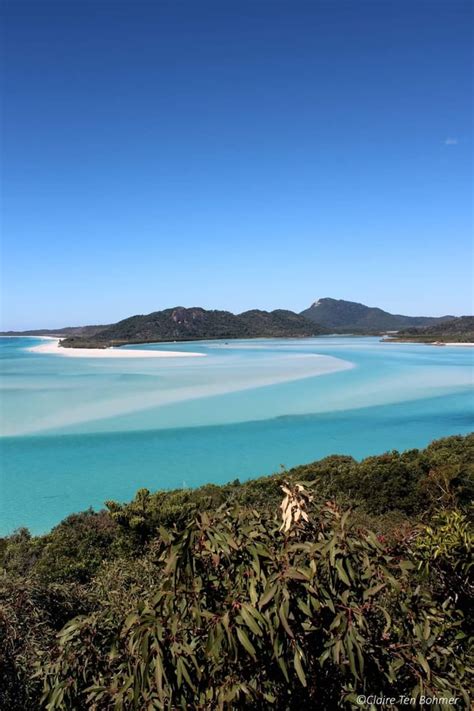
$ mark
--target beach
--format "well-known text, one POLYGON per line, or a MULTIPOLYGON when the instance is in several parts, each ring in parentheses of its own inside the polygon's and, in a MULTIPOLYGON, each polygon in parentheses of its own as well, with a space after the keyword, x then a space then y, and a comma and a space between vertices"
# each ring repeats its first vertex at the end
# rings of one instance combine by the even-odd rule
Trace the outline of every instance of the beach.
POLYGON ((474 347, 474 343, 470 342, 447 342, 435 341, 431 342, 411 340, 406 340, 394 338, 388 338, 384 337, 380 339, 380 343, 409 344, 421 344, 430 346, 445 347, 474 347))
POLYGON ((203 353, 180 351, 170 351, 146 350, 118 348, 106 348, 102 349, 86 348, 64 348, 60 346, 60 339, 51 337, 40 337, 48 342, 43 344, 27 348, 28 351, 47 355, 55 355, 78 358, 166 358, 189 357, 197 357, 207 355, 203 353))
POLYGON ((474 343, 466 342, 446 342, 448 343, 440 344, 432 344, 435 345, 456 346, 457 347, 473 347, 474 343))

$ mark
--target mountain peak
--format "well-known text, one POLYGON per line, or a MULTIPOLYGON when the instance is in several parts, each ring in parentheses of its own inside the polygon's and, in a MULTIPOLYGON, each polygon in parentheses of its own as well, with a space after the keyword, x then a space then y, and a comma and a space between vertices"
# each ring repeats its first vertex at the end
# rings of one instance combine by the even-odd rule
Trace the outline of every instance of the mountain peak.
POLYGON ((315 308, 325 303, 339 301, 330 297, 323 297, 312 303, 310 308, 315 308))
POLYGON ((322 327, 333 331, 375 333, 387 330, 397 330, 409 327, 422 327, 438 324, 453 317, 448 316, 440 317, 413 317, 390 313, 379 308, 367 306, 361 303, 335 299, 330 297, 325 297, 317 300, 307 309, 301 312, 301 315, 322 327))

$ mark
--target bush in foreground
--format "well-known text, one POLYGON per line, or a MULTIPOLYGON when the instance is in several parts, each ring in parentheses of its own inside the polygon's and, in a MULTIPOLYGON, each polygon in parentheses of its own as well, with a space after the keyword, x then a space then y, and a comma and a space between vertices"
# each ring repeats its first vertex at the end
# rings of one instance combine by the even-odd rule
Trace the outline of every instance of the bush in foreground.
MULTIPOLYGON (((49 711, 66 708, 117 709, 297 709, 303 704, 325 709, 356 706, 357 694, 461 697, 468 706, 467 638, 463 630, 464 617, 451 600, 437 601, 417 577, 418 560, 406 546, 404 557, 391 554, 372 532, 350 529, 347 514, 330 502, 320 509, 318 517, 308 519, 302 502, 295 504, 291 521, 283 532, 276 518, 249 511, 221 509, 211 514, 203 513, 178 534, 162 530, 152 554, 156 568, 155 588, 120 615, 111 608, 70 621, 61 632, 56 658, 41 670, 45 687, 44 702, 49 711)), ((295 488, 288 490, 296 502, 295 488)))

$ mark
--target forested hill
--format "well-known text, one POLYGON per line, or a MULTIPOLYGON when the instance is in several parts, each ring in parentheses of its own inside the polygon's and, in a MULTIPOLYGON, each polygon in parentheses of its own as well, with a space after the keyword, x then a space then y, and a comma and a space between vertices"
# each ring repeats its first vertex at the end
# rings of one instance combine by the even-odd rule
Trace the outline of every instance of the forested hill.
POLYGON ((144 315, 132 316, 91 335, 69 337, 62 342, 63 347, 105 347, 130 343, 138 343, 208 339, 271 337, 297 337, 317 335, 325 330, 308 321, 304 317, 290 311, 278 310, 270 312, 258 310, 247 311, 238 315, 226 311, 176 307, 144 315))
POLYGON ((301 315, 313 322, 333 332, 368 333, 376 333, 386 330, 398 330, 402 328, 428 326, 440 323, 455 318, 451 316, 433 317, 415 316, 415 317, 389 313, 379 308, 369 307, 360 303, 330 298, 322 298, 315 302, 307 309, 301 312, 301 315))
POLYGON ((423 328, 412 328, 399 331, 395 336, 395 340, 422 342, 437 342, 441 343, 445 342, 474 343, 474 316, 463 316, 443 323, 423 328))
POLYGON ((222 310, 208 310, 198 307, 189 308, 176 307, 154 312, 146 315, 133 315, 114 324, 70 327, 59 329, 41 329, 19 332, 8 331, 0 334, 7 336, 46 335, 64 337, 62 345, 66 347, 86 347, 101 348, 136 343, 214 339, 273 337, 303 337, 335 333, 352 333, 362 335, 382 334, 388 331, 403 331, 405 340, 443 340, 443 324, 450 322, 446 332, 451 340, 458 334, 457 340, 473 340, 469 333, 469 319, 473 317, 415 317, 389 313, 379 308, 369 307, 364 304, 330 298, 322 298, 300 313, 279 309, 271 312, 255 309, 236 314, 222 310), (411 330, 420 328, 429 330, 421 332, 411 330))
POLYGON ((33 329, 21 331, 12 331, 14 330, 0 332, 0 336, 8 337, 29 336, 43 336, 62 337, 77 336, 86 337, 94 335, 98 332, 110 327, 107 325, 87 325, 83 326, 66 327, 54 329, 33 329))

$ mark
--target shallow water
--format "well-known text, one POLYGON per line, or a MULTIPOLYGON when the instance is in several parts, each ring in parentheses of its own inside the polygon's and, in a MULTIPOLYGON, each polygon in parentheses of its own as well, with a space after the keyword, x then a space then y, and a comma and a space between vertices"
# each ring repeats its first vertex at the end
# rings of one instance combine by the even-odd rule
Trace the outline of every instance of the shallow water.
POLYGON ((335 452, 361 457, 397 448, 422 447, 434 438, 472 430, 472 349, 381 343, 375 338, 321 337, 310 339, 201 342, 144 346, 148 349, 186 350, 205 353, 207 358, 168 359, 78 359, 34 353, 25 350, 41 340, 20 338, 0 339, 2 407, 1 414, 1 533, 25 525, 35 532, 45 531, 67 514, 90 506, 100 507, 106 499, 126 500, 132 497, 137 488, 145 486, 151 489, 218 483, 270 473, 284 466, 307 462, 335 452))

